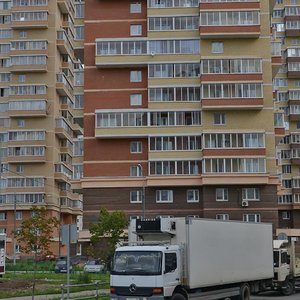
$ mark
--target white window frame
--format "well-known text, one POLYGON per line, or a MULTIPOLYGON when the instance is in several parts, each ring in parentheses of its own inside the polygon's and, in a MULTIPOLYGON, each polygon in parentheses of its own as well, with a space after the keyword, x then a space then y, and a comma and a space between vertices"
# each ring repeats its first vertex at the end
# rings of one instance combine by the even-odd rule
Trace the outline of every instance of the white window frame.
POLYGON ((245 222, 249 222, 260 223, 261 221, 261 215, 259 214, 255 214, 251 213, 253 214, 249 213, 251 214, 243 214, 243 221, 245 222), (254 220, 253 221, 249 219, 254 218, 254 220))
POLYGON ((229 195, 228 188, 216 188, 215 195, 216 193, 216 201, 220 202, 221 201, 228 201, 229 199, 229 195))
POLYGON ((226 221, 229 220, 229 214, 225 214, 221 213, 223 214, 216 214, 216 220, 226 221))
POLYGON ((200 194, 198 189, 190 189, 188 190, 187 191, 187 203, 198 203, 200 199, 200 194))
POLYGON ((130 169, 130 176, 135 177, 139 177, 143 176, 142 173, 142 169, 140 165, 134 165, 136 166, 131 166, 130 169))
POLYGON ((252 201, 260 201, 260 192, 259 188, 251 187, 252 188, 248 187, 249 188, 243 188, 242 191, 242 198, 243 200, 252 201), (253 198, 251 195, 251 194, 255 196, 253 198))
POLYGON ((140 141, 134 141, 130 142, 130 153, 134 154, 141 153, 142 153, 142 142, 140 141))
POLYGON ((130 105, 133 106, 138 106, 142 105, 142 94, 131 94, 130 97, 130 105))
POLYGON ((136 204, 137 203, 142 203, 143 201, 143 191, 141 190, 136 190, 134 191, 130 191, 130 203, 136 204), (134 200, 135 199, 137 200, 134 200))
POLYGON ((173 203, 173 190, 157 190, 156 193, 156 203, 173 203), (166 196, 168 197, 165 197, 166 196))
POLYGON ((214 125, 218 125, 222 126, 225 125, 225 113, 214 113, 213 118, 214 116, 214 125))
POLYGON ((140 70, 131 70, 130 73, 130 82, 142 82, 142 71, 140 70))
POLYGON ((223 53, 224 51, 224 43, 222 42, 212 42, 211 47, 212 45, 212 53, 223 53))
POLYGON ((131 25, 130 26, 130 36, 141 36, 142 34, 142 25, 140 24, 133 24, 131 25))
POLYGON ((23 216, 22 211, 16 211, 16 217, 15 215, 16 220, 22 220, 23 216))
POLYGON ((282 220, 290 220, 291 216, 291 215, 290 211, 282 211, 282 220))
POLYGON ((142 11, 142 3, 140 2, 131 2, 130 5, 130 13, 141 13, 142 11))

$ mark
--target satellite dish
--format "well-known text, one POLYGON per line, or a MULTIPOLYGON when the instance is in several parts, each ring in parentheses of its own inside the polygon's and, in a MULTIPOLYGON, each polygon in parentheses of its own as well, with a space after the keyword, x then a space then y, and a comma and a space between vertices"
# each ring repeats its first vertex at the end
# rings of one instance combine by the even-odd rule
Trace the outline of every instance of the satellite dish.
POLYGON ((277 240, 288 240, 288 237, 286 233, 279 233, 277 237, 277 240))

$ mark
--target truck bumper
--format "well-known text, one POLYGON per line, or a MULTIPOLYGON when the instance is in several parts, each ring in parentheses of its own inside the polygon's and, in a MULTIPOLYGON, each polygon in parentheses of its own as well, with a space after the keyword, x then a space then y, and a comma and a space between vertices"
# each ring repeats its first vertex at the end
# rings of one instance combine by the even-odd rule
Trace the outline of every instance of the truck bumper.
POLYGON ((163 300, 164 298, 164 296, 162 295, 155 295, 150 297, 138 296, 135 297, 131 296, 124 296, 110 295, 110 300, 163 300))

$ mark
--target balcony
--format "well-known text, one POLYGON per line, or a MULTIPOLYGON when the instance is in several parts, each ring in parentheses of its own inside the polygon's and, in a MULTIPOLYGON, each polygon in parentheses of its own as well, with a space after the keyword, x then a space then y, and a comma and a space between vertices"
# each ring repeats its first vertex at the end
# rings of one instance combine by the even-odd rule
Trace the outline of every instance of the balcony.
POLYGON ((57 0, 57 4, 61 12, 65 14, 70 13, 74 14, 75 10, 74 5, 72 0, 57 0))
POLYGON ((8 112, 9 116, 13 118, 26 117, 32 118, 33 117, 46 117, 47 115, 47 104, 46 100, 28 100, 30 101, 24 100, 18 101, 10 100, 8 105, 8 112))
POLYGON ((54 179, 59 182, 69 182, 72 178, 73 174, 72 170, 71 170, 63 163, 57 163, 56 165, 55 163, 55 168, 54 179))
POLYGON ((261 32, 260 27, 260 20, 259 16, 260 2, 217 2, 213 3, 200 3, 200 22, 199 31, 202 39, 203 38, 258 38, 261 32))
POLYGON ((68 124, 62 116, 61 118, 57 118, 56 121, 55 134, 61 139, 65 139, 72 140, 73 136, 73 131, 70 125, 68 125, 68 124))
POLYGON ((170 40, 163 39, 159 40, 149 40, 146 38, 131 38, 126 40, 116 39, 105 40, 103 39, 96 39, 96 66, 102 67, 117 66, 129 66, 131 67, 135 65, 142 66, 146 66, 150 63, 159 63, 166 60, 166 55, 168 56, 168 60, 178 61, 182 60, 189 61, 196 61, 200 59, 200 43, 199 39, 190 39, 182 40, 178 39, 170 40), (168 51, 164 50, 168 48, 168 51))
MULTIPOLYGON (((48 72, 48 67, 47 63, 43 64, 42 63, 38 64, 29 64, 31 63, 25 64, 13 64, 13 61, 12 59, 12 63, 9 69, 11 73, 43 73, 48 72)), ((13 57, 14 56, 11 56, 12 58, 13 59, 13 57)))
POLYGON ((69 80, 65 74, 63 73, 58 73, 56 77, 56 89, 57 93, 61 96, 66 96, 70 98, 72 98, 73 92, 73 88, 69 80))
POLYGON ((28 163, 32 164, 33 163, 45 163, 46 161, 45 148, 44 146, 22 146, 18 147, 9 147, 8 149, 7 162, 13 164, 28 163))
POLYGON ((61 30, 57 31, 57 47, 61 54, 67 54, 70 56, 72 56, 73 51, 74 47, 71 40, 67 34, 65 30, 61 30))
POLYGON ((47 29, 49 24, 48 15, 48 11, 29 11, 31 12, 23 11, 19 11, 17 12, 12 12, 11 17, 12 15, 11 27, 14 29, 47 29))

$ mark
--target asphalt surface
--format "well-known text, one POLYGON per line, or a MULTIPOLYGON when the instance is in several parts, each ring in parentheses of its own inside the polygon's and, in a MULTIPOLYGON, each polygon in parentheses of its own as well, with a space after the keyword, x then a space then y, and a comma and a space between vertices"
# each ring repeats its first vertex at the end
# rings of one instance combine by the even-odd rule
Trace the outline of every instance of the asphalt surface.
POLYGON ((271 291, 273 292, 268 292, 262 293, 256 296, 251 296, 251 300, 299 300, 300 298, 300 291, 290 296, 283 296, 278 292, 271 291))

